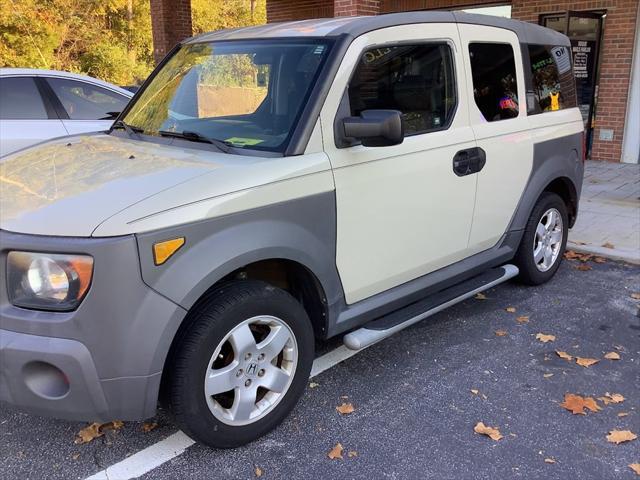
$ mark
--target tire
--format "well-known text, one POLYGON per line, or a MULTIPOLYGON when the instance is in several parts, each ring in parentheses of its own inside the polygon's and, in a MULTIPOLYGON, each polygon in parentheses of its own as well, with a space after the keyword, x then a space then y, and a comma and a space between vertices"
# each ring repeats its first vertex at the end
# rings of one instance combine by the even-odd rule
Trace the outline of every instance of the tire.
POLYGON ((538 200, 527 223, 522 239, 514 260, 520 271, 518 278, 522 283, 529 285, 540 285, 550 280, 556 272, 562 260, 566 245, 568 233, 568 214, 567 207, 560 195, 550 192, 544 192, 538 200), (554 228, 550 228, 552 222, 556 222, 554 228), (558 219, 554 220, 552 215, 557 215, 558 219))
POLYGON ((306 387, 314 356, 314 337, 312 325, 304 309, 289 293, 264 282, 247 280, 226 285, 198 305, 190 315, 189 325, 178 340, 169 366, 167 392, 168 407, 179 427, 193 439, 214 448, 231 448, 246 444, 262 436, 280 424, 296 404, 306 387))

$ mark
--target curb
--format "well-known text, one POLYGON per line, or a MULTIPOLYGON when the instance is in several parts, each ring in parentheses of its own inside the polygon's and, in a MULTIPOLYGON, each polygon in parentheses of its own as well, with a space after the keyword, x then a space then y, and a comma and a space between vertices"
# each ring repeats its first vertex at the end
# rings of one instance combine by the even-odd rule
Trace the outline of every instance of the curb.
POLYGON ((636 265, 640 265, 640 250, 634 250, 615 248, 609 248, 587 244, 577 243, 568 239, 567 245, 567 249, 570 249, 580 253, 585 253, 592 254, 616 260, 621 260, 636 265))

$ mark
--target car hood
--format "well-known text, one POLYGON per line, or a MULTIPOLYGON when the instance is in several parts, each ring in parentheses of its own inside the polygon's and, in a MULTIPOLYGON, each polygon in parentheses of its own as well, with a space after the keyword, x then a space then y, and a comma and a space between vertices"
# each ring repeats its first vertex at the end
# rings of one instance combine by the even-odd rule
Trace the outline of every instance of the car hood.
POLYGON ((128 207, 160 192, 220 168, 221 164, 218 160, 229 155, 203 150, 193 149, 129 139, 114 135, 96 134, 59 139, 0 158, 0 228, 9 231, 32 234, 88 237, 105 220, 128 207))

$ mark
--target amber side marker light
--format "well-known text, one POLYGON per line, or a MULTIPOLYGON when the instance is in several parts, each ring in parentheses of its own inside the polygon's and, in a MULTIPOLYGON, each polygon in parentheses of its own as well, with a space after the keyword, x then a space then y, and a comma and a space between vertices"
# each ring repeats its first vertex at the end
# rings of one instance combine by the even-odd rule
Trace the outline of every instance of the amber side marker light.
POLYGON ((185 239, 186 238, 182 237, 177 238, 156 243, 153 246, 154 261, 155 265, 161 265, 164 263, 176 252, 185 244, 185 239))

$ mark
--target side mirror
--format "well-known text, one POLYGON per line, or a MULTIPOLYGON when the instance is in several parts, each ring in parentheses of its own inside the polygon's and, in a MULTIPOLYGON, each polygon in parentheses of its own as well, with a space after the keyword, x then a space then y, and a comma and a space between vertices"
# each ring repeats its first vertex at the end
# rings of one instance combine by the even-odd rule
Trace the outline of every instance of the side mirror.
POLYGON ((357 117, 348 117, 343 120, 344 135, 361 141, 363 146, 388 146, 402 144, 404 137, 404 128, 400 110, 365 110, 357 117))

